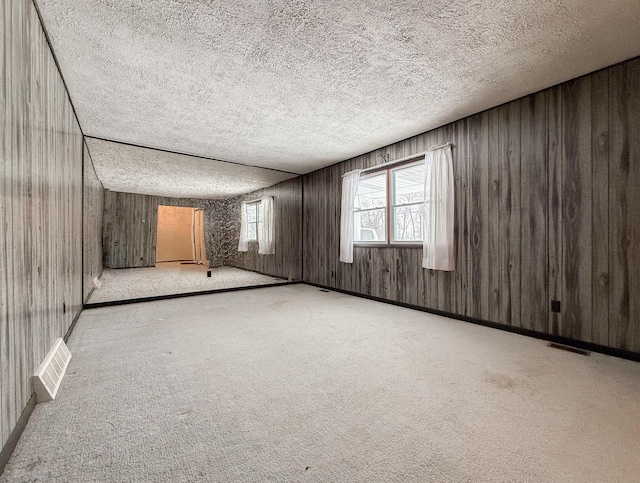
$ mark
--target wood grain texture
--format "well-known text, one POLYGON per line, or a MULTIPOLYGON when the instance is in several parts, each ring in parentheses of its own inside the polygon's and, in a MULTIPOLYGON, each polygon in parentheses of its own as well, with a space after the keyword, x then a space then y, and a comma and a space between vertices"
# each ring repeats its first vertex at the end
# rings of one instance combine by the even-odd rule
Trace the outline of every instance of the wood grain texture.
MULTIPOLYGON (((469 246, 468 202, 469 158, 469 145, 464 140, 468 131, 469 119, 464 119, 455 123, 455 137, 452 148, 454 169, 455 205, 454 235, 456 246, 456 268, 454 272, 456 296, 455 312, 467 314, 471 300, 468 296, 469 279, 468 274, 468 264, 461 262, 468 260, 469 246)), ((429 290, 428 283, 432 281, 422 277, 422 290, 429 290)), ((424 136, 426 142, 428 138, 424 136)), ((423 146, 422 150, 427 149, 423 146)))
POLYGON ((82 135, 62 80, 59 74, 33 4, 30 0, 17 0, 1 3, 3 55, 1 59, 1 135, 2 162, 0 166, 0 390, 0 445, 4 445, 32 394, 31 376, 56 338, 63 337, 82 307, 82 135))
POLYGON ((83 277, 83 302, 87 301, 94 286, 93 279, 101 275, 103 270, 102 251, 102 220, 104 208, 104 189, 95 172, 94 166, 87 145, 83 143, 84 156, 83 161, 83 277))
POLYGON ((591 340, 592 262, 592 170, 591 147, 592 143, 591 126, 591 77, 587 76, 562 85, 562 180, 562 241, 563 277, 564 283, 562 299, 564 307, 562 313, 563 320, 560 335, 579 340, 591 340))
MULTIPOLYGON (((548 150, 549 158, 548 181, 548 263, 549 289, 549 300, 562 301, 564 292, 563 235, 563 179, 564 155, 562 138, 563 132, 563 124, 562 86, 557 86, 550 89, 548 94, 548 150)), ((563 331, 563 313, 548 311, 548 332, 554 335, 560 335, 563 331)))
POLYGON ((486 111, 470 118, 469 131, 469 152, 470 166, 468 186, 468 199, 474 200, 474 209, 468 211, 469 236, 468 241, 468 266, 471 288, 471 304, 468 311, 469 316, 485 320, 489 319, 489 217, 489 127, 488 122, 490 114, 486 111))
POLYGON ((521 102, 521 167, 520 171, 521 213, 521 275, 520 314, 522 328, 543 332, 547 329, 548 311, 547 241, 547 168, 547 91, 524 98, 521 102))
POLYGON ((640 264, 637 259, 640 248, 640 224, 637 219, 640 208, 640 120, 640 59, 636 59, 611 68, 609 78, 609 271, 610 278, 609 293, 609 344, 614 347, 640 352, 640 264))
POLYGON ((205 246, 208 260, 211 267, 233 264, 237 255, 237 240, 233 246, 233 239, 237 223, 235 212, 239 209, 235 200, 212 200, 172 198, 106 191, 104 197, 103 234, 103 254, 104 266, 110 268, 130 268, 154 266, 156 258, 156 245, 158 206, 181 206, 202 209, 204 213, 205 246))
POLYGON ((593 73, 592 80, 592 120, 591 134, 592 138, 592 250, 592 301, 591 305, 592 329, 592 342, 604 345, 609 345, 609 234, 610 230, 609 217, 609 101, 609 69, 593 73))
POLYGON ((501 204, 500 189, 501 185, 499 156, 500 124, 499 109, 492 109, 488 114, 488 190, 488 279, 489 302, 488 313, 488 320, 494 322, 500 322, 501 296, 501 273, 499 268, 501 264, 501 252, 500 223, 501 217, 500 202, 501 204))
POLYGON ((500 242, 501 263, 500 267, 501 287, 501 323, 521 327, 520 311, 521 295, 521 251, 520 247, 521 201, 520 179, 521 171, 521 101, 517 100, 506 105, 498 107, 499 129, 498 163, 500 167, 500 204, 501 208, 500 225, 500 242))
POLYGON ((110 268, 126 268, 149 267, 155 265, 155 253, 157 226, 157 210, 159 205, 169 205, 171 201, 167 198, 135 194, 115 192, 106 190, 104 200, 103 233, 104 266, 110 268))
POLYGON ((157 214, 159 205, 198 208, 204 210, 205 245, 210 266, 233 266, 285 278, 300 279, 302 275, 301 267, 302 249, 302 196, 301 179, 295 178, 262 190, 228 200, 180 199, 106 191, 103 227, 104 264, 110 268, 129 268, 154 266, 156 257, 157 214), (243 200, 259 198, 266 195, 274 196, 276 240, 276 255, 258 255, 257 243, 251 243, 249 252, 240 254, 237 250, 240 226, 240 207, 243 200))
POLYGON ((640 210, 640 92, 640 60, 635 59, 526 97, 304 176, 303 236, 304 244, 304 280, 319 284, 537 331, 634 351, 640 351, 640 264, 632 262, 640 241, 640 225, 634 218, 640 210), (382 162, 378 155, 390 154, 393 160, 447 141, 454 143, 456 270, 451 273, 419 269, 421 250, 414 248, 355 247, 353 265, 338 263, 339 221, 341 175, 351 169, 372 167, 382 162), (550 313, 550 300, 562 301, 562 313, 550 313))
POLYGON ((234 210, 230 214, 229 218, 235 220, 235 229, 232 233, 230 243, 234 245, 237 253, 240 230, 240 209, 242 201, 258 199, 264 196, 272 196, 274 200, 275 228, 275 255, 258 255, 258 244, 254 242, 249 242, 249 248, 247 252, 238 253, 231 265, 240 268, 287 279, 298 280, 302 278, 301 262, 302 258, 302 184, 300 178, 293 178, 270 187, 233 199, 234 210))

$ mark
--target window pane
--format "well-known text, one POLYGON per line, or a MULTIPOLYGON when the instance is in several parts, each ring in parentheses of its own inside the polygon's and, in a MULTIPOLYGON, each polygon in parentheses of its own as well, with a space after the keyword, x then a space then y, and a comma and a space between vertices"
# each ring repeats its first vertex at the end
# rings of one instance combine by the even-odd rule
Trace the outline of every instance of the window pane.
POLYGON ((354 240, 366 242, 375 241, 386 241, 386 230, 385 209, 376 209, 371 211, 359 212, 354 213, 354 240))
POLYGON ((424 163, 418 164, 404 168, 393 170, 394 194, 394 205, 422 202, 424 199, 424 190, 425 170, 424 163))
POLYGON ((422 233, 423 225, 423 207, 422 203, 417 205, 403 206, 394 208, 394 241, 422 241, 423 237, 422 233))
POLYGON ((246 214, 247 222, 250 223, 255 223, 257 220, 257 208, 258 204, 256 203, 251 203, 246 205, 246 214))
POLYGON ((380 174, 361 178, 358 185, 358 195, 356 199, 356 209, 363 209, 385 207, 386 205, 386 172, 380 174))
POLYGON ((256 222, 252 222, 254 223, 247 223, 246 228, 247 231, 246 234, 248 240, 256 240, 256 222))

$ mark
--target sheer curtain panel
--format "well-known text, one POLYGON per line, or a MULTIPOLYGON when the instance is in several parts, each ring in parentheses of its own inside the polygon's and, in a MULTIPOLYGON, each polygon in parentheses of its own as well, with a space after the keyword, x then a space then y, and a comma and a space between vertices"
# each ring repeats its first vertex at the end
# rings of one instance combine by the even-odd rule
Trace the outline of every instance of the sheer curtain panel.
POLYGON ((341 205, 340 243, 340 261, 346 263, 353 263, 354 222, 354 207, 361 170, 354 170, 343 175, 341 205))
POLYGON ((248 252, 247 228, 246 209, 246 204, 244 201, 241 205, 241 219, 240 234, 238 248, 238 252, 248 252))
POLYGON ((260 220, 262 223, 262 229, 259 233, 259 249, 258 253, 264 255, 270 255, 275 254, 275 242, 274 219, 274 209, 273 198, 269 196, 261 197, 260 208, 261 215, 260 220))
POLYGON ((454 184, 452 154, 451 146, 447 145, 427 152, 425 156, 424 216, 423 257, 422 268, 450 271, 455 270, 454 234, 454 184))

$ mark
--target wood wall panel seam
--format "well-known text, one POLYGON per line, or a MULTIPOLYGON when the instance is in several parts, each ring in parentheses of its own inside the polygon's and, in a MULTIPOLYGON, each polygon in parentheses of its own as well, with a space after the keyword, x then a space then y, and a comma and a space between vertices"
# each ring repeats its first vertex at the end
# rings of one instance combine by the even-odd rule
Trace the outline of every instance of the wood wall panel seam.
POLYGON ((31 376, 55 339, 64 335, 82 306, 82 240, 83 156, 82 135, 32 2, 25 0, 4 2, 2 9, 4 52, 2 60, 3 80, 2 147, 3 151, 2 178, 0 193, 3 204, 1 216, 0 257, 2 311, 0 315, 0 436, 3 447, 32 395, 31 376))
POLYGON ((640 211, 639 136, 631 137, 630 132, 640 132, 640 59, 635 59, 511 102, 304 176, 304 281, 404 302, 414 292, 419 306, 473 316, 529 330, 638 351, 640 339, 640 264, 631 263, 630 247, 637 247, 640 234, 629 217, 640 211), (389 260, 389 251, 356 246, 353 265, 339 264, 337 258, 340 175, 351 169, 379 165, 378 154, 407 155, 443 141, 453 141, 456 200, 456 271, 451 275, 409 267, 407 249, 393 248, 395 260, 389 260), (550 310, 550 299, 561 300, 564 314, 553 314, 550 310), (324 236, 329 239, 323 245, 318 241, 324 236))

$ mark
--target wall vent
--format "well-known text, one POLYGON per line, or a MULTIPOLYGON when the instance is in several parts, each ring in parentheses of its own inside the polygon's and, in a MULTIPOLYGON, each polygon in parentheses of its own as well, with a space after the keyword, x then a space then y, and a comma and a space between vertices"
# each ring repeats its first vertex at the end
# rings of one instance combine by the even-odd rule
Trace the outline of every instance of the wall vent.
POLYGON ((68 349, 62 338, 58 338, 53 345, 40 365, 33 378, 34 390, 38 403, 54 400, 67 367, 71 358, 71 354, 68 349))

